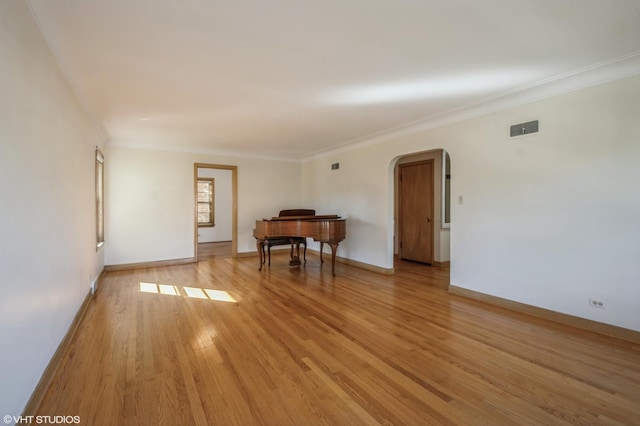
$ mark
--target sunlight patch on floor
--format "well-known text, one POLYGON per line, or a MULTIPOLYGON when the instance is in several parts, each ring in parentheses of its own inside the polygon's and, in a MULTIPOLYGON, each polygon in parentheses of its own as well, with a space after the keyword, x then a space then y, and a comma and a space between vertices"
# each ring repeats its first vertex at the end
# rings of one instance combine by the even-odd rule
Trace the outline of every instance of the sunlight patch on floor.
POLYGON ((191 298, 210 300, 225 302, 237 303, 237 300, 230 295, 227 291, 192 287, 180 287, 175 285, 140 282, 139 285, 139 292, 144 293, 149 293, 176 296, 185 296, 191 298))

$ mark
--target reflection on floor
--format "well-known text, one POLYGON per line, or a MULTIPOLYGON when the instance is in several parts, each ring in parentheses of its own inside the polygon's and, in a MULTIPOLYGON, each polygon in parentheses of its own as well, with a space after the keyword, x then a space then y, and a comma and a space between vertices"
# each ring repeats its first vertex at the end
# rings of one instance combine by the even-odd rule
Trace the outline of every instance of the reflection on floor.
POLYGON ((200 243, 198 245, 198 261, 209 260, 215 258, 229 258, 232 256, 231 241, 226 241, 222 242, 200 243))

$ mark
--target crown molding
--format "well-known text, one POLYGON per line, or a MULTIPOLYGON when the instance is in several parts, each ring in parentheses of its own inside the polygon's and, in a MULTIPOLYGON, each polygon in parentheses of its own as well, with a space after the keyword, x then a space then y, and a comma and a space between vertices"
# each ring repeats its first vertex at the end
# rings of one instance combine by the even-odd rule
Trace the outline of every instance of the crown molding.
POLYGON ((271 156, 259 154, 248 154, 244 152, 206 149, 197 148, 189 146, 166 146, 153 144, 135 143, 113 140, 109 140, 106 144, 107 147, 127 148, 132 149, 160 151, 178 153, 225 157, 242 158, 269 161, 276 161, 297 163, 301 163, 302 159, 287 157, 271 156))
POLYGON ((302 163, 381 143, 387 141, 437 128, 552 97, 625 78, 640 74, 640 50, 630 54, 596 64, 566 73, 487 98, 474 103, 450 110, 380 132, 345 142, 328 149, 319 151, 302 159, 302 163))

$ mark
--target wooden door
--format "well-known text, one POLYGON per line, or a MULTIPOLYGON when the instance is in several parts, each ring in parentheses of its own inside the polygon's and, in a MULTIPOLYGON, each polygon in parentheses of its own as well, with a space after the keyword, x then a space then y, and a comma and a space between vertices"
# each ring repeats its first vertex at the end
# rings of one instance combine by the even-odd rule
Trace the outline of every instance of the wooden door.
POLYGON ((433 260, 433 235, 434 231, 433 208, 434 189, 433 185, 434 177, 434 165, 433 160, 427 160, 412 163, 402 164, 399 169, 399 253, 401 259, 431 264, 433 260))

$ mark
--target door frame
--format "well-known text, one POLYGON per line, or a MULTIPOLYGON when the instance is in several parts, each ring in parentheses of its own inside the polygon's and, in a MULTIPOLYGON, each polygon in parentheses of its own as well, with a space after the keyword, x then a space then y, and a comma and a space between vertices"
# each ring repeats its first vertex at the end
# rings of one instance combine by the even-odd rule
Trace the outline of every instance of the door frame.
POLYGON ((197 209, 197 193, 198 169, 207 169, 230 170, 232 174, 232 257, 237 258, 237 231, 238 227, 237 212, 237 180, 238 167, 231 165, 225 165, 202 163, 194 163, 194 216, 194 253, 195 261, 198 262, 198 232, 197 209))
MULTIPOLYGON (((401 169, 404 167, 418 166, 422 164, 431 164, 431 173, 430 180, 431 184, 428 189, 429 191, 428 197, 430 198, 430 211, 428 212, 430 233, 429 232, 430 238, 429 244, 430 250, 430 256, 429 261, 424 263, 429 265, 433 265, 435 256, 435 227, 434 223, 435 203, 435 161, 432 159, 427 159, 404 163, 397 164, 399 181, 398 184, 398 232, 399 236, 403 236, 403 228, 402 213, 403 204, 401 195, 402 193, 402 189, 401 169)), ((399 241, 398 250, 398 257, 402 260, 402 241, 399 241)))
MULTIPOLYGON (((434 199, 434 221, 439 224, 441 220, 441 211, 439 207, 443 199, 442 177, 438 175, 441 165, 441 154, 446 149, 439 147, 406 153, 393 157, 390 161, 388 167, 388 212, 387 257, 388 265, 393 266, 397 256, 399 235, 398 228, 399 223, 398 212, 398 187, 399 183, 398 170, 399 165, 432 158, 435 162, 434 199)), ((450 265, 452 254, 450 250, 451 238, 451 228, 444 229, 439 225, 434 225, 435 229, 434 236, 434 261, 432 265, 437 267, 450 265), (442 261, 443 255, 449 259, 442 261)), ((450 157, 451 165, 454 168, 454 159, 450 151, 446 150, 450 157)), ((450 209, 455 210, 453 203, 450 209)))

